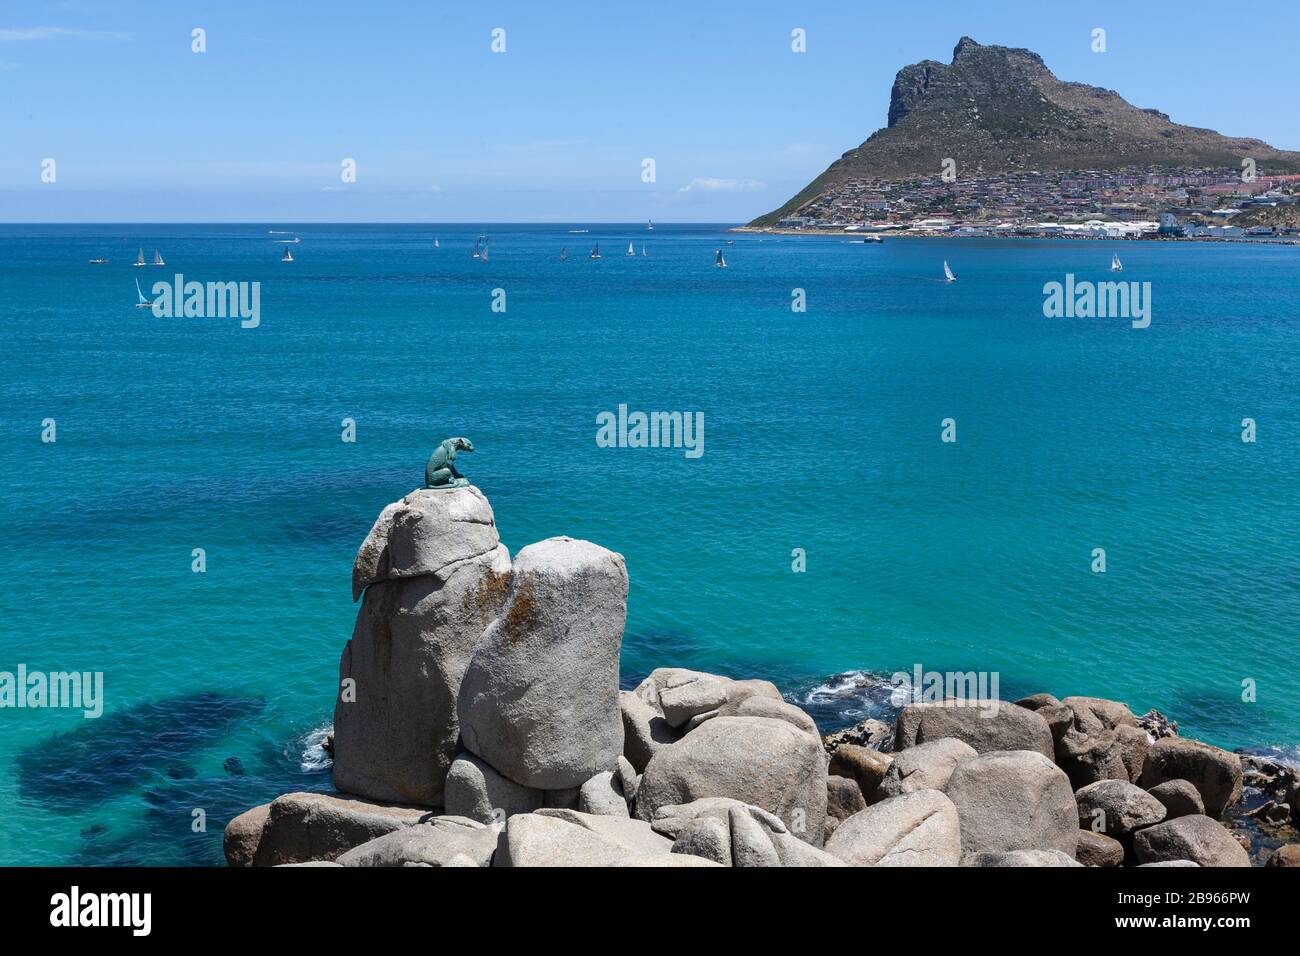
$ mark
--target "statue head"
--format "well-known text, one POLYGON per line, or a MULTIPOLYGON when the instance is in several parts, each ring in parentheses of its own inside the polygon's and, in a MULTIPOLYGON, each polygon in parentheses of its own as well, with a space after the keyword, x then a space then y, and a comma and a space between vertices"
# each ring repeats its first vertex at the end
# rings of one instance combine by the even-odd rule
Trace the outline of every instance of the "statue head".
POLYGON ((443 444, 448 444, 457 451, 473 452, 474 448, 473 444, 468 438, 462 437, 455 437, 446 440, 443 444))

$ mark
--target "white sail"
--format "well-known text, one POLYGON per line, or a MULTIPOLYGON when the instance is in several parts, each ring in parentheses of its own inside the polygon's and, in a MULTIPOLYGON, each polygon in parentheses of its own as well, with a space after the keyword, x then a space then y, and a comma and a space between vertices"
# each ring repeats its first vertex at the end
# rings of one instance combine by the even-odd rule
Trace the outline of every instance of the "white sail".
POLYGON ((727 263, 720 249, 716 251, 715 267, 719 268, 727 268, 727 263))
POLYGON ((486 263, 489 259, 489 254, 488 247, 485 243, 482 249, 480 257, 482 262, 486 263))
POLYGON ((599 250, 599 243, 595 244, 589 258, 596 259, 600 259, 601 257, 599 250))
POLYGON ((159 251, 156 248, 153 263, 154 266, 164 266, 165 263, 159 251))
POLYGON ((646 248, 644 244, 644 242, 641 248, 641 256, 646 256, 646 248))
POLYGON ((560 261, 567 261, 567 247, 562 247, 560 255, 560 261))
POLYGON ((943 264, 944 275, 947 282, 952 282, 956 281, 956 276, 952 271, 946 259, 943 264))
POLYGON ((144 296, 139 283, 138 278, 135 281, 137 289, 138 297, 137 307, 149 307, 153 304, 144 296))
POLYGON ((144 266, 147 264, 145 258, 142 247, 140 249, 136 259, 134 263, 135 266, 144 266))
POLYGON ((653 231, 654 227, 653 225, 653 221, 648 219, 647 228, 648 231, 653 231))
POLYGON ((433 244, 434 248, 440 248, 440 245, 439 240, 436 236, 433 244))
POLYGON ((634 256, 635 252, 633 247, 633 243, 629 242, 626 255, 629 256, 634 256))
POLYGON ((286 247, 283 252, 282 261, 286 262, 290 262, 294 261, 293 257, 289 249, 286 247))
POLYGON ((1111 271, 1116 272, 1123 270, 1123 266, 1121 261, 1117 254, 1113 254, 1111 266, 1111 271))

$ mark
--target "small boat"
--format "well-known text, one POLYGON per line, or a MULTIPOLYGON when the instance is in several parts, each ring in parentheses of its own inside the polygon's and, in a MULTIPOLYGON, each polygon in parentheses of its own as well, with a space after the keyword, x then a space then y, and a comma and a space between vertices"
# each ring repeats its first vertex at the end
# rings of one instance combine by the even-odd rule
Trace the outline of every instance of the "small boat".
POLYGON ((137 257, 133 264, 136 267, 146 266, 147 264, 142 247, 138 253, 137 257))
POLYGON ((152 265, 157 266, 164 266, 165 263, 159 251, 156 248, 152 265))
POLYGON ((108 264, 109 260, 106 258, 94 258, 87 261, 91 264, 108 264))
POLYGON ((483 263, 487 263, 489 260, 489 252, 488 245, 485 243, 481 249, 480 258, 483 263))
POLYGON ((647 255, 646 250, 644 243, 643 242, 641 249, 641 256, 644 257, 647 255))
POLYGON ((293 262, 294 260, 290 250, 286 247, 283 251, 283 254, 281 258, 281 262, 293 262))
POLYGON ((943 264, 943 268, 946 282, 951 283, 957 281, 957 276, 952 271, 946 259, 943 264))
POLYGON ((876 244, 883 243, 883 238, 879 236, 864 236, 860 241, 865 244, 876 244))
POLYGON ((647 231, 653 231, 654 227, 653 225, 653 221, 648 219, 647 226, 647 231))
POLYGON ((585 234, 589 233, 589 229, 572 229, 567 231, 570 234, 585 234))
POLYGON ((433 243, 433 246, 435 249, 440 247, 439 239, 436 236, 433 243))
POLYGON ((135 281, 137 288, 138 297, 137 308, 152 308, 153 303, 146 298, 141 290, 138 278, 135 281))
POLYGON ((628 256, 635 256, 635 252, 633 247, 633 243, 629 242, 626 254, 628 256))
POLYGON ((472 258, 476 259, 481 258, 482 252, 485 246, 485 236, 481 235, 476 239, 472 252, 472 258))
POLYGON ((299 244, 301 241, 299 237, 295 237, 291 239, 286 239, 274 240, 277 242, 285 244, 299 244))
POLYGON ((1110 269, 1110 271, 1115 272, 1123 271, 1123 266, 1121 261, 1117 254, 1113 254, 1110 269))
POLYGON ((601 259, 598 242, 593 248, 589 258, 593 259, 601 259))
POLYGON ((560 261, 567 261, 567 247, 562 247, 560 255, 560 261))
POLYGON ((715 267, 718 268, 726 268, 727 264, 721 250, 719 248, 716 252, 715 267))

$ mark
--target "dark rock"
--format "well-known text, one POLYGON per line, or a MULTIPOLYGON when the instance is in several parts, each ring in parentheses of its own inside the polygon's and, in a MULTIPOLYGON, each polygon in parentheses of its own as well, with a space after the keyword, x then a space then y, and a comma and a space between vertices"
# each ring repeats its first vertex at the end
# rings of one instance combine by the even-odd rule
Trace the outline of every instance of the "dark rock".
POLYGON ((833 776, 847 777, 856 781, 863 798, 867 805, 876 802, 878 789, 892 763, 893 757, 872 749, 849 744, 840 745, 830 758, 828 773, 833 776))
POLYGON ((1141 785, 1148 789, 1169 780, 1186 779, 1196 787, 1204 802, 1207 816, 1218 818, 1228 806, 1240 800, 1242 793, 1242 770, 1240 757, 1202 742, 1180 737, 1168 737, 1157 741, 1150 749, 1141 780, 1141 785))
POLYGON ((1117 867, 1122 865, 1125 854, 1123 843, 1113 837, 1087 829, 1081 829, 1075 858, 1084 866, 1117 867))
POLYGON ((1215 820, 1202 814, 1181 817, 1140 830, 1134 835, 1134 852, 1140 864, 1179 860, 1190 860, 1202 866, 1250 867, 1249 855, 1229 831, 1215 820))
POLYGON ((823 744, 829 756, 842 744, 850 744, 866 747, 888 753, 893 750, 893 729, 891 725, 876 719, 867 719, 849 728, 831 733, 823 737, 823 744))
POLYGON ((1205 813, 1204 804, 1196 787, 1187 780, 1177 779, 1164 782, 1150 788, 1149 793, 1163 804, 1167 809, 1166 819, 1173 819, 1178 817, 1205 813))

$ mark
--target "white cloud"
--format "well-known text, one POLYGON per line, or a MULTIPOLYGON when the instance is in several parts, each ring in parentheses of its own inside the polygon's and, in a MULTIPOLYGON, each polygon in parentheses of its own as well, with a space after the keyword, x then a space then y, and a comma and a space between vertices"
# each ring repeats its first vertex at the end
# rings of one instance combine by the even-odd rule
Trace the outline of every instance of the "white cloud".
POLYGON ((0 29, 0 42, 27 42, 60 39, 92 39, 131 40, 134 35, 128 32, 114 31, 95 31, 54 27, 34 27, 36 28, 0 29))
POLYGON ((680 188, 678 192, 705 191, 732 192, 761 190, 766 188, 766 184, 760 181, 749 179, 735 179, 711 177, 697 177, 685 186, 680 188))

